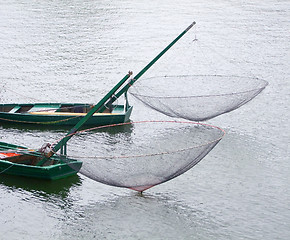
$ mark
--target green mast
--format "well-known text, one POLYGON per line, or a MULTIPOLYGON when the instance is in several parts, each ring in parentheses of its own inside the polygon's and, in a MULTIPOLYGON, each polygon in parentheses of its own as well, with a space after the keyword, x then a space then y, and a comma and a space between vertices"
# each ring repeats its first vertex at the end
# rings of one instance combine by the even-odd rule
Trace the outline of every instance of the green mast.
MULTIPOLYGON (((115 94, 115 98, 113 100, 113 98, 107 103, 110 104, 111 104, 123 94, 128 91, 128 90, 147 70, 163 55, 186 33, 197 23, 195 22, 194 22, 186 28, 179 36, 175 39, 161 52, 147 65, 132 79, 131 79, 129 83, 122 88, 119 92, 115 94)), ((100 112, 104 111, 106 107, 102 107, 100 110, 100 112)))
POLYGON ((49 158, 54 155, 54 153, 65 146, 67 142, 88 120, 95 112, 101 112, 105 110, 104 104, 106 103, 111 104, 112 103, 123 94, 127 92, 130 87, 131 86, 163 55, 186 33, 197 23, 193 22, 176 38, 161 52, 147 65, 132 79, 120 90, 115 94, 115 93, 126 81, 132 74, 132 72, 129 72, 117 85, 113 87, 111 91, 105 96, 88 112, 86 116, 85 116, 70 130, 65 137, 60 140, 55 146, 53 146, 52 150, 46 154, 46 156, 43 160, 38 163, 38 165, 42 165, 49 158), (114 95, 114 98, 111 97, 114 95))

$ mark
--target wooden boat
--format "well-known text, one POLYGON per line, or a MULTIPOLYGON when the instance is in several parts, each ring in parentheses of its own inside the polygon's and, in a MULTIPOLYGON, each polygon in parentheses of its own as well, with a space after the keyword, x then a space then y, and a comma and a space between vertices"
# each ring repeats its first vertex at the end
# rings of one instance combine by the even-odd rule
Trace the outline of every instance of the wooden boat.
MULTIPOLYGON (((79 120, 86 115, 93 106, 89 104, 75 103, 37 103, 33 104, 0 104, 0 123, 26 124, 53 126, 73 126, 78 123, 79 120)), ((85 125, 96 126, 112 124, 123 123, 129 121, 133 106, 125 105, 112 105, 111 109, 107 109, 103 112, 97 112, 87 121, 85 125)))
MULTIPOLYGON (((82 106, 84 112, 81 118, 67 134, 53 146, 47 145, 42 147, 38 150, 34 150, 24 147, 8 143, 0 142, 0 174, 8 174, 53 180, 63 178, 77 173, 80 169, 83 163, 81 162, 67 157, 66 146, 67 141, 76 134, 79 129, 90 121, 91 118, 94 118, 95 114, 101 113, 106 114, 108 106, 113 106, 114 101, 124 94, 124 95, 127 100, 127 92, 130 87, 167 51, 196 23, 194 22, 187 28, 162 51, 132 79, 128 80, 132 74, 131 71, 116 85, 95 105, 90 107, 85 105, 82 106), (56 153, 60 150, 60 154, 56 153)), ((59 111, 59 115, 65 107, 69 107, 69 105, 59 105, 55 104, 47 105, 36 104, 34 105, 10 105, 6 111, 11 113, 14 111, 15 116, 21 115, 30 117, 33 116, 39 116, 39 112, 43 112, 44 109, 52 110, 51 114, 55 114, 59 111), (20 112, 22 107, 23 114, 20 112), (32 110, 37 109, 42 111, 32 110)), ((132 108, 126 103, 125 112, 127 111, 131 112, 132 108)), ((3 105, 2 114, 5 112, 3 105)), ((49 116, 49 111, 44 112, 49 116)), ((72 109, 77 106, 71 105, 72 109)), ((67 115, 69 112, 64 111, 67 115)))
POLYGON ((41 166, 38 166, 37 163, 42 160, 42 155, 38 152, 33 151, 35 150, 30 150, 25 147, 6 143, 0 141, 0 174, 5 174, 23 176, 27 177, 40 178, 50 180, 54 180, 64 178, 69 176, 74 175, 79 171, 83 162, 68 158, 63 158, 57 155, 51 157, 51 159, 41 166))

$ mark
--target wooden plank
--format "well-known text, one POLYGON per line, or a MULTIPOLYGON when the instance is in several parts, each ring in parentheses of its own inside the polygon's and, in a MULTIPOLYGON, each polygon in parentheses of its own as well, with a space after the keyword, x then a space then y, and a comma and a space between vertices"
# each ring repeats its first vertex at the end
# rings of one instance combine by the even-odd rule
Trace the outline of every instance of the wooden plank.
POLYGON ((20 106, 16 106, 10 110, 9 113, 15 113, 22 107, 20 106))

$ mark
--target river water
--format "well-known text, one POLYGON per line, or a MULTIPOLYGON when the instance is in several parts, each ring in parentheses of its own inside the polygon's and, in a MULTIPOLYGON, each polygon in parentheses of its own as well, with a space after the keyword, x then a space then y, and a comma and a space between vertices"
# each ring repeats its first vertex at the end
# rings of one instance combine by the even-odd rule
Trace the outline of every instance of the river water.
MULTIPOLYGON (((289 117, 290 85, 289 78, 290 2, 286 0, 244 1, 231 0, 205 1, 179 0, 136 1, 130 0, 119 1, 103 0, 46 1, 0 0, 0 99, 1 103, 20 102, 84 102, 95 103, 131 69, 135 74, 143 67, 167 44, 192 22, 198 22, 191 37, 214 50, 205 52, 206 57, 196 60, 212 63, 215 68, 204 64, 202 68, 190 63, 185 70, 191 73, 210 73, 219 65, 230 74, 254 75, 269 82, 269 86, 255 99, 241 108, 213 119, 207 122, 225 129, 227 134, 217 146, 195 167, 177 178, 148 190, 142 196, 135 191, 108 186, 94 181, 80 174, 60 181, 51 182, 0 175, 0 239, 215 239, 290 239, 290 169, 289 146, 290 128, 289 117), (217 57, 223 56, 228 61, 222 62, 217 57)), ((57 139, 64 134, 65 130, 17 127, 11 126, 0 126, 0 141, 38 148, 45 142, 57 139)), ((168 118, 146 107, 130 97, 131 104, 135 106, 130 120, 160 120, 168 118)), ((184 71, 185 62, 178 65, 184 71)))

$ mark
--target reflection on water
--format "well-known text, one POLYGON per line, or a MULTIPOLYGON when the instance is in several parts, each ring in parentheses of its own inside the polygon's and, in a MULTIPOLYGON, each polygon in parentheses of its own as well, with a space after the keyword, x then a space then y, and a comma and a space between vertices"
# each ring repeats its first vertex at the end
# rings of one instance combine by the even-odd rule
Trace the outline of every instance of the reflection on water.
POLYGON ((15 129, 23 131, 29 131, 33 130, 40 131, 49 131, 47 130, 54 132, 54 131, 61 132, 67 132, 73 127, 71 126, 57 126, 38 124, 34 124, 36 125, 30 124, 23 124, 19 123, 15 122, 17 123, 1 123, 2 128, 5 129, 15 129))
MULTIPOLYGON (((38 125, 28 124, 6 123, 1 123, 0 130, 1 131, 2 130, 6 132, 10 131, 12 133, 16 131, 20 132, 18 133, 23 133, 32 132, 37 135, 37 133, 45 133, 49 136, 50 134, 59 133, 64 133, 64 135, 70 131, 74 126, 60 126, 44 125, 40 124, 38 125)), ((113 128, 107 128, 93 127, 83 126, 83 127, 79 129, 79 131, 84 132, 107 132, 112 134, 120 132, 131 132, 132 126, 133 125, 123 125, 117 126, 113 128)))
POLYGON ((45 201, 49 201, 50 197, 52 196, 56 197, 60 199, 64 199, 68 197, 71 187, 80 186, 81 184, 81 178, 77 175, 55 181, 51 181, 47 180, 30 178, 26 177, 16 176, 1 174, 0 177, 0 184, 7 186, 10 190, 15 191, 26 191, 31 193, 37 198, 39 198, 45 201))
POLYGON ((66 209, 70 209, 75 203, 75 199, 71 197, 71 192, 72 192, 81 185, 81 179, 77 176, 69 177, 69 178, 57 181, 49 181, 4 175, 0 175, 0 190, 1 194, 0 199, 0 213, 2 217, 0 218, 1 232, 0 239, 44 239, 48 236, 53 236, 57 230, 57 225, 59 225, 59 221, 65 221, 66 209))
POLYGON ((190 208, 181 204, 176 203, 174 199, 164 195, 153 195, 145 193, 145 195, 133 194, 129 196, 116 197, 105 202, 98 202, 78 208, 78 212, 69 212, 70 224, 63 223, 60 227, 62 232, 58 239, 68 239, 76 237, 86 239, 147 239, 148 235, 152 239, 203 239, 210 236, 222 239, 222 227, 223 223, 218 221, 209 213, 198 210, 198 207, 190 208))

